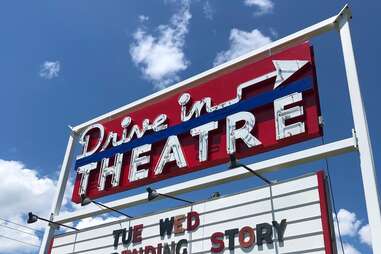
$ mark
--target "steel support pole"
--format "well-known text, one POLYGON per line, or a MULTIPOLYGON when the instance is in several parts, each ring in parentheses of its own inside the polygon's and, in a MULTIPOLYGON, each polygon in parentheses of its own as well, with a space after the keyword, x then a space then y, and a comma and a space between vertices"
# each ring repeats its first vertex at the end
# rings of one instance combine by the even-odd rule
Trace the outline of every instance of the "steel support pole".
MULTIPOLYGON (((64 158, 62 165, 60 174, 59 179, 57 185, 57 190, 56 195, 51 208, 50 220, 54 220, 54 217, 58 215, 60 211, 62 204, 67 183, 73 159, 75 144, 77 141, 77 137, 76 133, 72 131, 69 138, 64 158)), ((45 230, 40 249, 39 254, 47 254, 50 247, 52 237, 53 237, 56 226, 54 225, 48 224, 45 230)))
POLYGON ((342 17, 339 21, 338 27, 339 29, 347 78, 355 130, 358 141, 358 145, 362 178, 365 196, 366 205, 369 223, 371 231, 373 253, 377 254, 381 253, 381 241, 377 240, 381 235, 381 222, 380 203, 377 184, 377 179, 368 127, 365 110, 361 94, 355 60, 350 31, 349 20, 352 16, 349 10, 346 12, 342 13, 342 17))

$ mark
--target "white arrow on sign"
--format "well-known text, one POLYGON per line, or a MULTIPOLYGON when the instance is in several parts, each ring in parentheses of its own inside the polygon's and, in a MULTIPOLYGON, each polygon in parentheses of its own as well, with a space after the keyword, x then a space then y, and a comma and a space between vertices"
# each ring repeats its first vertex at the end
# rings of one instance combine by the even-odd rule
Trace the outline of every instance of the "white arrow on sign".
POLYGON ((309 62, 305 60, 272 60, 275 67, 275 71, 270 72, 261 76, 248 81, 241 84, 237 87, 237 96, 230 100, 226 101, 212 107, 212 102, 210 97, 206 97, 199 101, 194 102, 189 111, 185 105, 190 101, 190 97, 191 97, 189 93, 185 93, 181 95, 178 101, 181 106, 181 118, 183 122, 188 120, 192 118, 193 116, 198 117, 201 115, 202 109, 205 106, 206 111, 209 113, 226 107, 238 103, 242 98, 243 89, 244 89, 259 83, 263 81, 271 78, 276 77, 274 84, 274 90, 291 77, 299 70, 309 62))
POLYGON ((274 60, 273 63, 276 69, 276 76, 277 74, 276 80, 274 85, 274 89, 275 89, 279 86, 296 72, 308 63, 308 61, 304 60, 274 60))
POLYGON ((247 88, 263 81, 271 78, 276 76, 273 90, 275 89, 292 76, 300 69, 309 62, 305 60, 272 60, 276 70, 274 71, 240 84, 237 89, 237 97, 231 100, 222 103, 212 107, 212 111, 220 109, 225 107, 239 102, 242 98, 243 89, 247 88))

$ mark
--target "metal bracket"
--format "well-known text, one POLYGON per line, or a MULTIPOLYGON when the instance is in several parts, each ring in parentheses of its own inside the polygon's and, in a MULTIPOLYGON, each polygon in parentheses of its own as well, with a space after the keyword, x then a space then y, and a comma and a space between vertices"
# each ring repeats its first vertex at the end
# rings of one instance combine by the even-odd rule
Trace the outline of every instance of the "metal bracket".
POLYGON ((339 31, 343 25, 344 24, 349 20, 352 19, 352 12, 348 4, 346 4, 342 9, 337 16, 336 21, 335 19, 334 23, 336 26, 336 30, 339 31))
POLYGON ((69 125, 68 125, 68 129, 69 128, 71 132, 70 131, 70 136, 75 137, 79 136, 79 131, 77 131, 73 126, 69 125))
POLYGON ((324 126, 324 120, 323 116, 320 115, 318 118, 319 125, 322 127, 324 126))
MULTIPOLYGON (((50 227, 54 229, 54 230, 59 229, 59 226, 56 224, 52 223, 48 223, 50 227)), ((54 215, 52 212, 49 217, 49 220, 54 221, 54 215)))
POLYGON ((352 132, 352 136, 354 141, 354 145, 357 150, 358 148, 358 140, 356 132, 356 131, 353 127, 352 132))

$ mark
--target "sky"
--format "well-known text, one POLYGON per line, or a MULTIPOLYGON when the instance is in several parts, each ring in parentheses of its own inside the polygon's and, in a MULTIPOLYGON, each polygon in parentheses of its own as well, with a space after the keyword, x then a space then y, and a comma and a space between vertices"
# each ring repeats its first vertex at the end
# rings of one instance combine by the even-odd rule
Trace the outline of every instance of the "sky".
MULTIPOLYGON (((311 1, 239 0, 233 1, 211 0, 177 1, 173 0, 87 1, 29 1, 13 0, 3 1, 0 10, 0 85, 0 112, 3 120, 0 126, 0 173, 0 253, 36 253, 45 223, 38 223, 25 227, 26 212, 31 211, 46 217, 49 212, 69 134, 68 124, 74 126, 190 77, 336 14, 344 5, 346 1, 311 1), (17 242, 8 238, 17 238, 25 243, 17 242)), ((344 249, 346 254, 371 253, 371 244, 359 164, 358 154, 352 153, 304 165, 266 175, 272 179, 283 179, 322 169, 329 169, 331 177, 338 219, 344 243, 344 249)), ((376 168, 381 166, 380 122, 378 109, 380 93, 378 71, 380 45, 377 18, 381 5, 378 0, 365 4, 361 1, 349 1, 353 14, 351 29, 361 87, 368 119, 376 168)), ((328 142, 350 137, 353 126, 339 36, 335 31, 314 38, 311 42, 314 47, 321 106, 325 124, 324 139, 328 142)), ((321 138, 244 160, 248 163, 321 144, 321 138)), ((81 221, 77 227, 84 227, 116 218, 105 216, 81 221)), ((62 211, 72 211, 80 208, 70 203, 70 182, 62 211)), ((155 185, 168 184, 206 175, 201 172, 155 185)), ((196 200, 202 199, 215 188, 207 191, 183 195, 196 200)), ((239 188, 248 188, 260 183, 257 179, 242 180, 239 188)), ((221 192, 229 193, 238 190, 235 182, 221 192)), ((128 210, 133 214, 141 213, 146 208, 136 207, 128 210)), ((159 203, 151 209, 161 209, 164 205, 159 203)), ((128 195, 142 191, 138 189, 124 194, 128 195)), ((217 167, 207 173, 223 170, 217 167)))

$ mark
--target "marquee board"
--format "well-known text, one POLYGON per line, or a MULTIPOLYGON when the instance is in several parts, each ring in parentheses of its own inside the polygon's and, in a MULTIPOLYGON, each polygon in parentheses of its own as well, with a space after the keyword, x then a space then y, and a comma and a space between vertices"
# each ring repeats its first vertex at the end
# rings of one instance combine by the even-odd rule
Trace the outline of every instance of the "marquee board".
POLYGON ((83 253, 100 254, 170 254, 229 253, 288 254, 295 253, 328 254, 335 253, 332 244, 333 239, 331 231, 331 213, 327 200, 324 172, 320 172, 285 181, 239 193, 231 195, 199 202, 192 205, 135 218, 130 220, 126 219, 84 229, 78 232, 72 232, 55 236, 51 252, 53 254, 83 253))
POLYGON ((319 121, 320 111, 312 46, 304 43, 255 62, 248 60, 239 66, 218 72, 207 79, 195 81, 180 88, 171 93, 161 95, 154 100, 148 100, 120 114, 94 124, 84 130, 79 138, 84 150, 77 157, 75 168, 77 172, 72 199, 76 203, 80 202, 80 196, 85 195, 91 198, 96 198, 142 186, 158 181, 225 163, 229 160, 229 155, 235 154, 239 158, 253 155, 317 137, 323 134, 319 121))

